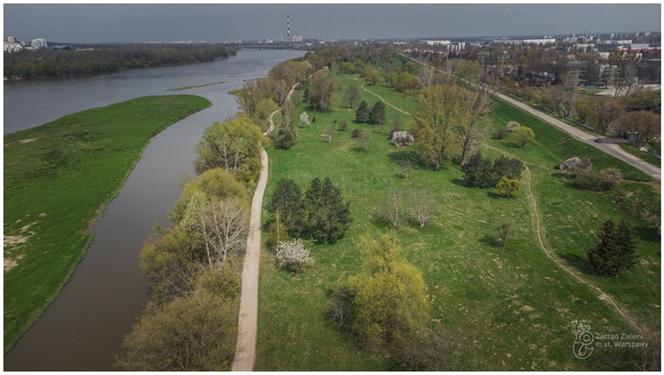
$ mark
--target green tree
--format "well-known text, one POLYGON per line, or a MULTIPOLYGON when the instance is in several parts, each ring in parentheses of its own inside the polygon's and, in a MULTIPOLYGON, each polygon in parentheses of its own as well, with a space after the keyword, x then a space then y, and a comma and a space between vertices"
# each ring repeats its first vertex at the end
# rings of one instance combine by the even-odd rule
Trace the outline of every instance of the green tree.
POLYGON ((320 111, 326 111, 330 108, 332 95, 334 94, 335 88, 335 84, 334 77, 329 73, 328 69, 320 69, 312 75, 310 81, 309 104, 313 110, 320 111))
POLYGON ((297 140, 297 133, 295 128, 291 126, 280 126, 275 133, 273 137, 273 143, 276 148, 283 149, 287 150, 294 146, 297 140))
POLYGON ((183 188, 182 192, 171 214, 171 219, 174 223, 178 223, 182 218, 191 198, 195 193, 200 192, 209 198, 225 199, 230 198, 234 199, 239 203, 246 205, 248 198, 247 188, 229 172, 221 168, 214 168, 206 171, 196 178, 186 183, 183 188))
POLYGON ((340 188, 334 185, 329 178, 325 178, 322 182, 319 178, 315 178, 311 182, 310 186, 306 193, 304 201, 304 234, 318 242, 334 242, 342 237, 350 224, 350 212, 349 208, 350 204, 344 200, 340 188))
POLYGON ((351 83, 348 88, 345 95, 345 101, 348 108, 353 108, 359 99, 360 95, 358 87, 355 83, 351 83))
POLYGON ((490 160, 483 158, 479 151, 472 155, 468 162, 463 166, 464 176, 464 181, 467 186, 471 186, 484 188, 494 186, 499 177, 494 174, 494 170, 490 160))
POLYGON ((385 234, 374 238, 364 236, 360 243, 363 256, 363 266, 360 273, 349 278, 344 289, 352 303, 345 305, 352 310, 345 314, 349 318, 344 322, 346 326, 367 350, 380 353, 392 353, 409 344, 412 339, 427 325, 430 318, 430 305, 426 295, 426 288, 421 271, 406 261, 400 254, 400 248, 393 236, 385 234))
POLYGON ((532 129, 528 127, 521 125, 514 133, 516 138, 519 145, 519 146, 523 147, 528 143, 534 141, 535 137, 535 135, 532 129))
POLYGON ((369 122, 373 124, 379 124, 381 125, 385 123, 385 106, 383 102, 381 101, 377 101, 374 105, 370 111, 369 116, 369 122))
POLYGON ((268 205, 268 212, 274 214, 279 211, 284 225, 289 234, 294 236, 302 230, 302 220, 304 213, 304 204, 300 187, 292 179, 283 179, 279 180, 268 205))
POLYGON ((595 247, 588 252, 588 260, 598 274, 605 276, 615 276, 632 265, 634 256, 634 244, 632 238, 631 230, 626 222, 622 222, 618 227, 612 220, 608 219, 602 226, 600 234, 595 247))
POLYGON ((282 219, 281 211, 277 210, 273 215, 271 221, 269 225, 269 229, 268 236, 266 244, 270 251, 275 251, 279 243, 283 241, 287 241, 289 238, 286 228, 282 219))
POLYGON ((370 112, 368 107, 368 103, 365 101, 361 101, 356 112, 356 117, 355 121, 358 123, 367 123, 370 119, 370 112))
POLYGON ((372 66, 370 66, 364 70, 364 73, 363 78, 371 85, 375 85, 378 81, 380 79, 381 73, 376 67, 372 66))
POLYGON ((216 122, 209 128, 205 132, 197 147, 198 156, 195 162, 196 173, 202 173, 209 169, 220 167, 232 173, 240 180, 248 184, 253 184, 257 178, 260 171, 260 153, 263 136, 258 126, 247 115, 239 115, 222 123, 216 122))
POLYGON ((519 180, 509 178, 505 176, 502 176, 496 185, 496 189, 499 194, 507 197, 511 197, 520 190, 520 184, 519 180))

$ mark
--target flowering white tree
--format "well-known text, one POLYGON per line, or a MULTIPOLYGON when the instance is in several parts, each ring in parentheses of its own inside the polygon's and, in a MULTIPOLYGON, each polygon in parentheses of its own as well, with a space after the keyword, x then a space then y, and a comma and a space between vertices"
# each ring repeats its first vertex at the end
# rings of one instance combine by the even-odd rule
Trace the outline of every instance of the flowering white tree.
POLYGON ((296 240, 284 241, 279 242, 275 255, 274 254, 275 261, 278 267, 284 270, 292 272, 298 272, 308 265, 313 264, 314 260, 311 258, 309 250, 305 248, 303 242, 299 239, 294 239, 296 240))

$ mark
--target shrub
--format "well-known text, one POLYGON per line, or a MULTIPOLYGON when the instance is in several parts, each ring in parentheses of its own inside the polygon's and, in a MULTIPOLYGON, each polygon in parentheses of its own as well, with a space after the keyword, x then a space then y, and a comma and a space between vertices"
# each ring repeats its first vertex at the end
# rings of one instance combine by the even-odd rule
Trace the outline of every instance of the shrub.
POLYGON ((500 176, 496 176, 493 170, 493 165, 488 159, 484 159, 479 151, 472 155, 468 162, 463 167, 465 185, 484 188, 492 186, 495 186, 496 182, 500 176))
POLYGON ((535 137, 533 130, 528 127, 524 126, 520 126, 515 132, 516 139, 519 146, 523 147, 528 143, 534 141, 535 137))
POLYGON ((305 248, 303 243, 299 238, 294 240, 286 241, 281 241, 278 243, 274 258, 278 267, 283 270, 296 273, 301 271, 305 266, 313 264, 313 259, 311 258, 309 250, 305 248))
POLYGON ((511 224, 509 223, 501 223, 496 229, 497 236, 496 237, 497 241, 501 246, 505 245, 508 237, 511 232, 511 224))
POLYGON ((368 103, 365 101, 361 101, 356 112, 356 117, 355 121, 358 123, 365 123, 369 122, 370 118, 370 111, 368 107, 368 103))
POLYGON ((565 160, 559 167, 559 170, 564 171, 575 172, 579 170, 588 170, 592 168, 592 164, 590 159, 588 158, 581 159, 581 158, 575 156, 565 160))
POLYGON ((401 225, 406 214, 405 199, 403 191, 392 189, 385 197, 374 213, 375 219, 380 222, 388 224, 396 228, 401 225))
POLYGON ((505 176, 503 176, 496 185, 496 189, 498 193, 506 197, 511 197, 520 190, 520 182, 515 179, 511 179, 505 176))
POLYGON ((497 176, 505 176, 511 179, 517 179, 521 177, 522 170, 525 168, 522 161, 516 158, 509 158, 501 155, 494 161, 492 169, 493 169, 493 174, 497 176))
POLYGON ((311 121, 307 113, 306 112, 302 112, 300 115, 300 121, 301 127, 305 127, 311 125, 311 121))
POLYGON ((492 138, 497 140, 501 140, 505 138, 507 136, 508 132, 509 131, 504 128, 500 128, 494 132, 492 138))
POLYGON ((339 123, 338 127, 338 131, 345 131, 347 128, 348 124, 346 120, 341 120, 339 123))
POLYGON ((353 138, 357 138, 355 139, 362 138, 364 135, 364 133, 362 129, 359 129, 357 128, 352 131, 351 136, 353 138))
POLYGON ((610 190, 618 184, 619 184, 623 177, 621 172, 618 170, 613 168, 610 168, 599 171, 587 170, 578 170, 572 183, 579 188, 594 191, 606 191, 610 190))
POLYGON ((282 126, 278 128, 278 129, 273 137, 273 142, 276 148, 283 149, 287 150, 288 149, 295 145, 297 138, 297 134, 294 128, 290 127, 282 126))
POLYGON ((518 122, 514 121, 509 121, 505 126, 503 129, 508 132, 514 132, 520 128, 520 124, 518 122))
POLYGON ((412 135, 405 131, 395 131, 393 132, 392 133, 392 137, 390 141, 390 142, 398 147, 406 147, 413 143, 414 139, 412 135))

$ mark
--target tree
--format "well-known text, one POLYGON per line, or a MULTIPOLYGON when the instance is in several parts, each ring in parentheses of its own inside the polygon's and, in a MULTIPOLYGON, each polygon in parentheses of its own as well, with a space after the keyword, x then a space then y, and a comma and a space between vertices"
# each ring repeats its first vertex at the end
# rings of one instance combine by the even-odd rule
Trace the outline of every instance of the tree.
POLYGON ((212 127, 207 129, 197 147, 198 156, 195 162, 196 173, 202 173, 209 169, 220 167, 232 173, 240 180, 251 185, 256 179, 260 171, 261 164, 260 159, 261 144, 263 137, 259 127, 247 116, 240 115, 221 123, 215 122, 212 127))
POLYGON ((419 71, 419 76, 420 86, 423 87, 427 87, 433 84, 435 70, 432 66, 426 65, 422 65, 419 71))
POLYGON ((590 123, 596 131, 603 135, 607 134, 613 122, 619 118, 623 111, 622 106, 615 100, 608 98, 604 98, 604 100, 598 101, 593 107, 590 119, 590 123))
POLYGON ((519 180, 509 178, 505 176, 502 176, 496 185, 496 189, 498 193, 506 197, 511 197, 520 190, 520 184, 519 180))
POLYGON ((307 113, 306 112, 302 112, 299 117, 300 119, 300 121, 301 127, 305 127, 311 125, 311 122, 307 113))
POLYGON ((313 260, 310 255, 310 251, 304 247, 302 240, 298 239, 288 241, 283 241, 279 242, 274 256, 277 266, 281 269, 295 273, 301 272, 305 266, 313 264, 313 260))
POLYGON ((401 257, 399 247, 394 237, 390 235, 381 235, 375 238, 363 237, 360 243, 363 254, 363 267, 360 273, 349 278, 342 289, 346 294, 345 299, 353 302, 340 306, 350 310, 341 313, 344 317, 342 329, 346 329, 353 333, 364 347, 371 352, 398 354, 399 349, 406 347, 427 324, 430 317, 431 308, 426 295, 426 288, 421 271, 401 257))
POLYGON ((459 158, 459 162, 462 166, 465 162, 466 158, 477 145, 484 134, 483 120, 490 108, 491 101, 489 96, 480 90, 473 92, 467 92, 470 96, 465 98, 466 105, 460 106, 459 118, 455 129, 461 146, 461 154, 459 158))
POLYGON ((473 154, 468 162, 463 166, 464 176, 464 181, 467 186, 474 186, 484 188, 495 185, 497 180, 499 177, 494 172, 493 166, 490 160, 483 158, 480 152, 478 151, 473 154))
POLYGON ((321 136, 325 139, 328 144, 332 143, 335 133, 335 129, 333 126, 329 126, 321 136))
POLYGON ((535 135, 532 129, 528 127, 522 125, 515 131, 515 135, 518 143, 520 147, 524 147, 527 143, 534 141, 535 137, 535 135))
POLYGON ((268 248, 272 251, 276 251, 277 245, 282 241, 287 241, 289 237, 282 219, 281 214, 278 209, 273 215, 269 227, 268 238, 266 244, 268 248))
POLYGON ((117 364, 122 370, 137 371, 216 371, 230 367, 235 353, 237 303, 210 292, 198 288, 195 292, 175 299, 165 304, 151 307, 126 337, 117 364))
POLYGON ((370 118, 370 112, 368 107, 368 103, 365 101, 361 101, 356 111, 356 120, 354 120, 358 123, 365 123, 369 122, 370 118))
POLYGON ((495 160, 494 159, 493 167, 493 171, 494 175, 499 176, 505 176, 511 179, 516 179, 520 178, 524 165, 522 161, 516 158, 509 158, 502 155, 495 160))
POLYGON ((247 188, 229 172, 221 168, 214 168, 204 172, 196 178, 186 183, 183 188, 179 198, 171 214, 171 219, 174 223, 178 223, 182 218, 192 196, 197 192, 203 193, 207 198, 228 199, 233 199, 240 204, 245 204, 248 200, 248 195, 247 188))
POLYGON ((340 69, 343 73, 348 74, 353 74, 354 72, 354 67, 352 63, 347 61, 346 62, 342 62, 340 65, 340 69))
POLYGON ((199 244, 200 248, 204 249, 208 265, 211 269, 217 263, 224 264, 230 255, 238 252, 245 245, 245 236, 248 229, 248 218, 245 207, 240 206, 233 200, 209 199, 197 191, 190 200, 184 215, 180 224, 190 236, 191 241, 199 244))
POLYGON ((410 192, 407 203, 409 214, 412 221, 421 227, 424 227, 431 219, 434 213, 434 200, 430 194, 423 190, 417 190, 410 192))
POLYGON ((305 195, 304 204, 304 234, 318 242, 326 242, 330 243, 334 242, 343 236, 350 223, 350 204, 344 200, 340 188, 336 186, 327 177, 322 181, 318 178, 314 178, 311 182, 310 186, 305 195))
POLYGON ((379 80, 381 75, 380 70, 373 66, 369 66, 371 67, 366 68, 364 72, 363 78, 371 85, 375 85, 378 81, 379 80))
POLYGON ((497 236, 497 240, 500 245, 504 247, 506 243, 508 237, 511 232, 511 224, 509 223, 502 223, 496 228, 497 236))
POLYGON ((415 75, 411 74, 406 71, 399 71, 390 75, 390 81, 395 90, 400 92, 404 92, 413 91, 417 89, 419 85, 419 79, 415 75))
POLYGON ((353 108, 360 98, 360 93, 357 84, 353 83, 351 83, 348 88, 346 92, 345 99, 346 106, 349 108, 353 108))
POLYGON ((345 120, 343 119, 339 121, 338 130, 339 131, 346 131, 348 124, 349 123, 345 120))
POLYGON ((444 160, 449 159, 458 144, 454 132, 454 128, 457 122, 459 110, 464 96, 464 90, 456 85, 434 85, 423 90, 419 95, 418 106, 413 116, 414 121, 412 129, 416 147, 416 151, 423 162, 435 169, 440 169, 444 160))
POLYGON ((335 82, 333 76, 329 73, 328 69, 320 69, 312 75, 310 81, 309 104, 311 108, 317 111, 326 111, 330 108, 332 96, 335 90, 335 82))
POLYGON ((406 213, 406 204, 404 194, 402 190, 391 189, 389 193, 385 197, 375 212, 375 217, 380 221, 388 224, 395 228, 400 226, 406 213))
POLYGON ((274 215, 278 212, 288 233, 294 236, 302 229, 302 218, 304 214, 304 204, 301 189, 292 179, 280 179, 277 184, 275 189, 271 197, 267 208, 270 213, 274 215))
POLYGON ((369 114, 369 122, 373 124, 381 124, 381 125, 385 123, 385 106, 383 102, 381 101, 377 101, 372 108, 369 114))
POLYGON ((617 120, 615 125, 615 129, 618 134, 622 136, 626 136, 632 134, 636 135, 636 141, 642 144, 647 143, 654 139, 659 139, 661 132, 661 118, 659 114, 647 111, 624 112, 617 120))
POLYGON ((280 126, 275 133, 273 137, 273 142, 276 148, 287 150, 294 146, 297 140, 297 134, 296 129, 290 126, 280 126))
POLYGON ((615 276, 630 267, 633 263, 634 251, 634 247, 631 235, 631 228, 623 221, 618 228, 610 218, 602 226, 600 234, 595 247, 588 252, 588 258, 590 263, 595 269, 598 274, 605 276, 615 276))
POLYGON ((269 118, 273 112, 279 109, 278 105, 273 99, 269 98, 263 98, 258 101, 254 116, 253 117, 259 120, 262 130, 267 131, 269 126, 269 118))

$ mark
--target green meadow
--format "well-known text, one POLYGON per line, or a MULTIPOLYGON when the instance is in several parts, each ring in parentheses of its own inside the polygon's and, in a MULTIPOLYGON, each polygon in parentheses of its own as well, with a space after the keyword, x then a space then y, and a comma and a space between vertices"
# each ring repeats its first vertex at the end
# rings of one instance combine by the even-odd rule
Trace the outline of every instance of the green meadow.
MULTIPOLYGON (((301 89, 295 93, 296 115, 305 110, 315 121, 310 127, 298 128, 298 143, 288 151, 269 147, 270 173, 264 206, 280 178, 292 178, 305 190, 313 177, 329 177, 342 187, 345 198, 351 202, 352 223, 344 238, 331 245, 308 245, 316 262, 297 276, 278 270, 265 249, 261 261, 260 299, 256 370, 390 370, 390 360, 361 351, 350 336, 336 330, 324 316, 331 294, 343 279, 359 271, 362 263, 358 241, 363 234, 393 232, 399 240, 405 258, 423 271, 436 324, 444 329, 451 345, 444 355, 449 370, 591 370, 604 368, 612 352, 596 353, 584 361, 573 357, 571 323, 575 319, 590 320, 595 333, 635 332, 619 314, 548 258, 538 245, 534 217, 539 214, 543 242, 567 264, 610 295, 651 330, 660 331, 660 259, 659 236, 643 228, 641 221, 612 202, 609 194, 579 190, 557 174, 554 167, 571 156, 591 157, 596 168, 617 167, 624 173, 626 189, 651 189, 652 180, 641 172, 504 103, 494 103, 483 144, 483 154, 492 158, 506 152, 526 162, 531 172, 530 185, 538 207, 537 213, 529 203, 524 173, 521 192, 511 199, 497 197, 494 189, 469 188, 463 185, 463 172, 449 162, 439 172, 415 166, 404 179, 399 161, 411 156, 409 151, 389 145, 387 133, 396 115, 407 125, 410 117, 386 105, 387 123, 386 127, 354 123, 354 110, 342 106, 344 91, 357 77, 336 73, 338 87, 330 112, 313 112, 303 103, 301 89), (636 228, 638 264, 614 279, 594 275, 585 260, 585 252, 593 245, 598 228, 608 218, 629 220, 636 228), (403 225, 396 229, 374 222, 373 212, 392 189, 424 189, 434 197, 436 216, 427 227, 403 225), (492 140, 488 135, 512 119, 533 128, 536 141, 520 149, 512 139, 492 140), (499 223, 511 222, 513 231, 504 247, 497 247, 491 240, 499 223), (361 150, 350 136, 354 128, 361 128, 369 137, 367 151, 361 150), (337 131, 330 144, 320 135, 343 119, 349 122, 347 131, 337 131)), ((365 87, 396 107, 411 113, 417 108, 417 99, 380 84, 365 87)), ((361 89, 361 97, 372 105, 378 98, 361 89)))
POLYGON ((189 95, 143 97, 116 104, 75 113, 38 127, 6 135, 4 139, 4 260, 4 349, 9 350, 17 339, 40 315, 66 282, 82 257, 91 238, 95 220, 104 210, 106 205, 117 193, 152 137, 172 124, 211 105, 205 98, 189 95))

